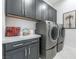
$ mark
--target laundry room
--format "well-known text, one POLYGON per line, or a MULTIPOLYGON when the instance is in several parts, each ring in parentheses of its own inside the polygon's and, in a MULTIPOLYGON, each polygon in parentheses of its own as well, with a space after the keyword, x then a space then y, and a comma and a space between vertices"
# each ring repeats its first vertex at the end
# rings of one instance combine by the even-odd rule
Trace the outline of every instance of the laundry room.
POLYGON ((2 59, 76 59, 76 1, 74 0, 3 0, 3 12, 2 29, 2 59))

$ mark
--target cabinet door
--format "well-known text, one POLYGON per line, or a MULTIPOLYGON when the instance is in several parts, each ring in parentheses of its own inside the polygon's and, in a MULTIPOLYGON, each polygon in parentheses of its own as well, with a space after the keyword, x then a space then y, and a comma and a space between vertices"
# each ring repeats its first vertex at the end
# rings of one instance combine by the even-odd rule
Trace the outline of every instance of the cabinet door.
POLYGON ((28 59, 39 59, 39 45, 37 44, 31 44, 33 45, 29 45, 28 50, 28 59))
POLYGON ((21 13, 22 9, 21 11, 22 7, 21 8, 22 4, 22 0, 6 0, 6 11, 7 9, 6 13, 9 14, 21 16, 21 13))
POLYGON ((53 12, 52 7, 49 6, 48 15, 49 13, 49 20, 52 21, 53 21, 53 17, 52 10, 53 12))
POLYGON ((35 18, 36 14, 36 0, 25 0, 25 6, 24 4, 25 8, 24 10, 26 11, 24 11, 25 15, 25 17, 34 18, 35 18))
POLYGON ((47 2, 46 4, 43 0, 41 4, 42 6, 41 7, 41 11, 42 15, 41 13, 42 19, 43 20, 48 20, 48 7, 47 2))
MULTIPOLYGON (((18 48, 18 49, 6 52, 6 59, 25 59, 25 57, 27 54, 25 52, 25 48, 18 48)), ((27 59, 27 58, 26 57, 26 59, 27 59)))
POLYGON ((56 10, 53 8, 51 8, 52 17, 52 21, 55 22, 56 22, 56 10))
POLYGON ((56 22, 56 18, 57 14, 56 15, 56 10, 50 6, 49 7, 48 14, 50 15, 48 16, 50 21, 56 22))
POLYGON ((56 24, 57 20, 57 12, 54 8, 53 15, 53 20, 56 24))
POLYGON ((48 20, 48 5, 42 0, 36 0, 36 19, 41 20, 48 20))
POLYGON ((36 19, 41 20, 41 15, 42 17, 41 12, 42 14, 41 10, 41 6, 42 0, 36 0, 36 19))

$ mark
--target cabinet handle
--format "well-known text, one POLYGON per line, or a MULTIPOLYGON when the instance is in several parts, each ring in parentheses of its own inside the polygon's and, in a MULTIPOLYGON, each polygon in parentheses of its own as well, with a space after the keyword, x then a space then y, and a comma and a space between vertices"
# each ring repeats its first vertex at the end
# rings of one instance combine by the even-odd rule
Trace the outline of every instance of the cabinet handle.
POLYGON ((37 40, 33 41, 32 40, 32 44, 34 42, 37 42, 37 40))
POLYGON ((25 56, 27 56, 27 49, 25 47, 25 56))
POLYGON ((29 49, 29 56, 30 54, 30 47, 29 49))
POLYGON ((18 45, 13 45, 13 47, 16 47, 24 45, 22 44, 16 44, 18 45))

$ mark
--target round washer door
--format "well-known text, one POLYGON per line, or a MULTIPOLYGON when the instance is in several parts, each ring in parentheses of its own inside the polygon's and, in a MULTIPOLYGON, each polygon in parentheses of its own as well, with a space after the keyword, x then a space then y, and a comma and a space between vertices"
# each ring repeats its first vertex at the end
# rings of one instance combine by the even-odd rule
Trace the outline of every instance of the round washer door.
POLYGON ((57 40, 58 36, 58 28, 57 27, 53 27, 51 30, 51 36, 52 40, 57 40))
POLYGON ((60 34, 63 39, 65 36, 65 30, 62 26, 60 34))

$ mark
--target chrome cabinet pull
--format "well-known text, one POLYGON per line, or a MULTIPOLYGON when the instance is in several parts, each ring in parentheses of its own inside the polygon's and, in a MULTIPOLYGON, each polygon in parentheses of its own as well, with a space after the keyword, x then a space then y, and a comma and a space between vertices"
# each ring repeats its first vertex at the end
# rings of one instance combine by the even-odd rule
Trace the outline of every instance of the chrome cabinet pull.
POLYGON ((27 49, 25 47, 25 56, 27 56, 27 49))
POLYGON ((37 42, 37 40, 33 41, 32 40, 32 44, 34 42, 37 42))
POLYGON ((29 49, 29 56, 30 54, 30 47, 29 49))
POLYGON ((13 45, 13 47, 16 47, 24 45, 22 44, 16 44, 18 45, 13 45))

